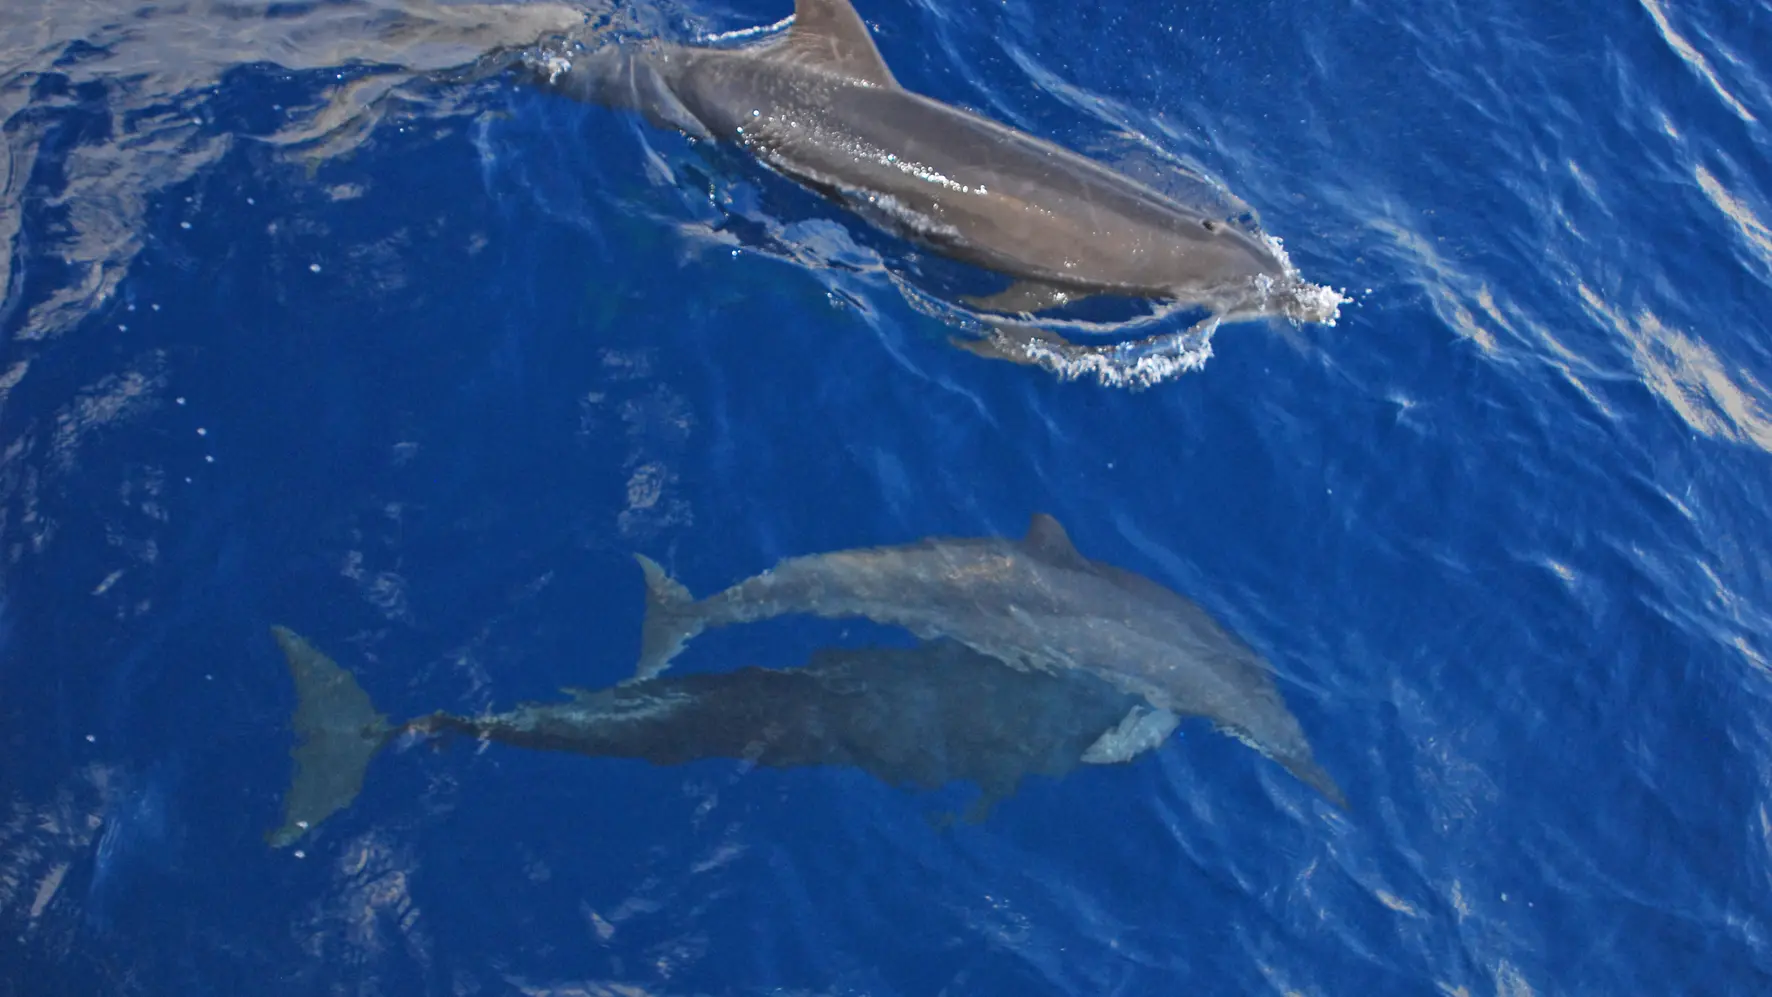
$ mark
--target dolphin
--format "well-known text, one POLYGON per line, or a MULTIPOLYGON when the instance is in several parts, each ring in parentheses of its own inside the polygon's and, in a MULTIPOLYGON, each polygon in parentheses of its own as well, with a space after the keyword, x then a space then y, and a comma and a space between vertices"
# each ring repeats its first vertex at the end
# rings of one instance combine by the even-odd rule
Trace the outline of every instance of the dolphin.
POLYGON ((523 748, 673 765, 724 757, 769 767, 855 766, 894 786, 929 789, 966 781, 982 791, 964 818, 981 821, 995 803, 1012 795, 1028 774, 1059 778, 1084 765, 1129 761, 1161 742, 1170 732, 1136 698, 1090 676, 1017 672, 952 641, 932 642, 916 648, 825 649, 814 653, 806 666, 784 670, 746 667, 727 673, 662 678, 596 690, 568 689, 564 702, 523 704, 503 713, 466 717, 439 712, 394 725, 378 710, 351 674, 299 635, 282 626, 272 628, 297 687, 295 775, 285 798, 282 824, 265 838, 278 849, 297 842, 359 795, 369 763, 389 743, 405 737, 461 735, 523 748))
MULTIPOLYGON (((654 123, 700 138, 739 144, 768 167, 851 209, 875 225, 946 255, 1013 278, 1007 290, 969 303, 989 311, 1027 316, 1095 294, 1167 300, 1207 310, 1211 322, 1279 315, 1299 321, 1334 323, 1343 296, 1303 280, 1276 240, 1261 231, 1247 205, 1222 193, 1201 204, 1184 203, 1073 151, 966 110, 910 91, 898 84, 850 0, 797 0, 790 29, 746 44, 686 46, 648 40, 587 45, 582 37, 554 39, 522 52, 515 64, 533 83, 578 100, 638 110, 654 123)), ((1200 189, 1217 189, 1202 177, 1188 176, 1200 189)))
POLYGON ((1347 799, 1328 772, 1317 763, 1299 723, 1278 693, 1270 665, 1245 642, 1225 629, 1201 607, 1152 580, 1079 554, 1056 518, 1036 513, 1024 538, 931 538, 905 545, 856 549, 784 559, 772 569, 699 601, 652 560, 636 554, 648 587, 637 680, 658 676, 691 638, 709 628, 802 613, 828 618, 863 618, 901 627, 926 640, 948 637, 1015 668, 1054 673, 1083 670, 1146 702, 1174 725, 1179 715, 1199 715, 1273 760, 1343 810, 1347 799))

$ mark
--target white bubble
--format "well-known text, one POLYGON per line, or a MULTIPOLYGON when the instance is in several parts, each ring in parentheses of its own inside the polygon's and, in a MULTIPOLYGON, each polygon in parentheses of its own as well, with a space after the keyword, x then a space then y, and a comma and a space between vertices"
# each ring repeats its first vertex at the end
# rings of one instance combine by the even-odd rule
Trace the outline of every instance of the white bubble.
POLYGON ((309 268, 311 272, 316 273, 321 273, 321 266, 317 263, 313 263, 315 264, 311 264, 309 268))

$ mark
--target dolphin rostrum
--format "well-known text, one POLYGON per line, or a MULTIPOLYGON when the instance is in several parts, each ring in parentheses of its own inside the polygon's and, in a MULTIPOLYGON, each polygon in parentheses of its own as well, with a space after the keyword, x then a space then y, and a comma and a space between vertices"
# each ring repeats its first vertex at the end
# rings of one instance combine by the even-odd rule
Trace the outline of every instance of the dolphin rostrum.
POLYGON ((1141 722, 1139 699, 1085 674, 1052 675, 1014 671, 953 641, 932 642, 916 648, 827 649, 815 653, 805 667, 781 670, 748 667, 727 673, 662 678, 597 690, 568 689, 570 700, 524 704, 504 713, 468 717, 437 713, 392 725, 348 672, 288 628, 274 627, 297 691, 295 769, 281 826, 266 837, 275 848, 289 846, 356 798, 372 758, 397 737, 456 734, 527 748, 673 765, 724 757, 770 767, 855 766, 892 785, 928 789, 969 781, 982 791, 965 818, 981 820, 995 803, 1013 794, 1026 775, 1060 778, 1081 765, 1126 761, 1161 742, 1170 729, 1141 722))
POLYGON ((999 313, 1031 314, 1094 294, 1168 300, 1209 311, 1212 321, 1280 314, 1298 321, 1333 322, 1343 299, 1339 292, 1305 282, 1275 240, 1258 230, 1246 205, 1227 195, 1215 195, 1209 204, 1186 204, 1065 148, 957 107, 911 92, 898 84, 849 0, 798 0, 789 30, 739 46, 679 46, 654 40, 590 45, 576 39, 542 45, 522 56, 521 69, 540 85, 580 100, 640 110, 651 121, 702 138, 738 143, 772 169, 848 207, 882 228, 960 260, 1009 276, 1016 282, 1005 291, 972 303, 999 313))
POLYGON ((785 559, 772 569, 699 601, 652 560, 637 554, 648 588, 637 680, 656 677, 691 638, 708 628, 799 613, 832 618, 862 618, 903 627, 923 639, 950 638, 1013 667, 1047 672, 1086 671, 1143 700, 1174 724, 1176 715, 1200 715, 1272 759, 1343 810, 1347 801, 1333 779, 1316 761, 1300 725, 1281 698, 1267 662, 1194 603, 1148 578, 1081 556, 1055 518, 1036 513, 1024 538, 932 538, 901 546, 856 549, 785 559))

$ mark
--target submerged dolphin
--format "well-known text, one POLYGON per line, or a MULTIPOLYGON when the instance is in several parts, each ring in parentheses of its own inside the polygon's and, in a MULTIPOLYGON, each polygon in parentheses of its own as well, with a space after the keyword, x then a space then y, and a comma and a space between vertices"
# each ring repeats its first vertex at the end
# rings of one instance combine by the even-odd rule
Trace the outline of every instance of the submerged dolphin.
POLYGON ((1014 667, 1059 673, 1076 669, 1092 673, 1168 715, 1200 715, 1274 760, 1343 810, 1347 801, 1333 779, 1316 761, 1300 726, 1279 695, 1267 662, 1194 603, 1145 577, 1081 556, 1055 518, 1036 513, 1024 538, 933 538, 902 546, 858 549, 786 559, 772 569, 699 601, 644 555, 636 555, 647 581, 647 606, 637 678, 647 680, 660 673, 691 638, 708 628, 799 613, 832 618, 863 618, 904 627, 923 639, 951 638, 1014 667))
POLYGON ((1335 291, 1304 282, 1274 239, 1241 220, 1254 214, 1228 196, 1211 205, 1184 204, 1090 159, 990 119, 906 90, 897 83, 849 0, 796 0, 793 24, 784 35, 736 47, 680 46, 651 41, 586 47, 577 42, 540 47, 524 56, 522 66, 543 87, 581 100, 641 110, 652 121, 700 137, 740 143, 771 168, 847 206, 881 227, 959 259, 1016 279, 1006 292, 973 302, 989 310, 1026 314, 1097 294, 1173 300, 1210 311, 1213 320, 1278 314, 1302 321, 1333 322, 1343 298, 1335 291))
POLYGON ((832 649, 816 652, 806 667, 782 670, 747 667, 728 673, 673 677, 597 690, 570 690, 567 702, 521 705, 506 713, 469 717, 439 713, 392 725, 347 671, 294 632, 279 626, 272 630, 287 659, 297 690, 295 772, 280 827, 266 836, 274 848, 290 845, 355 799, 372 758, 389 742, 404 735, 459 734, 526 748, 676 765, 709 758, 742 759, 769 767, 855 766, 892 785, 931 789, 962 780, 983 790, 968 817, 978 819, 1030 774, 1059 778, 1082 764, 1125 761, 1160 742, 1170 731, 1144 723, 1138 699, 1084 674, 1057 676, 1013 671, 954 642, 936 642, 914 649, 832 649))

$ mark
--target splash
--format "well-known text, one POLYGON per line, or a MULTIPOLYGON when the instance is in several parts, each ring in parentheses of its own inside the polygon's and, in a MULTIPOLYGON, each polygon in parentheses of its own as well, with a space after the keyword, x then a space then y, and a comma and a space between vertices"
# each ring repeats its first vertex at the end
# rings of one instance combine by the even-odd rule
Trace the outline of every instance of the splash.
POLYGON ((748 41, 752 39, 785 31, 796 19, 791 15, 771 24, 699 36, 694 43, 698 45, 717 45, 748 41))
POLYGON ((1140 391, 1202 368, 1212 356, 1212 336, 1222 323, 1280 316, 1295 323, 1337 324, 1341 306, 1353 300, 1341 290, 1302 281, 1288 263, 1285 277, 1258 276, 1231 304, 1218 303, 1207 317, 1178 332, 1162 332, 1128 341, 1100 344, 1075 341, 1058 330, 1066 328, 1125 334, 1170 317, 1182 308, 1175 305, 1160 309, 1155 315, 1110 328, 1083 323, 1014 323, 978 316, 987 330, 981 338, 951 338, 953 344, 981 356, 1041 367, 1065 381, 1092 378, 1106 386, 1140 391))
MULTIPOLYGON (((1212 355, 1212 336, 1223 323, 1282 318, 1297 324, 1337 325, 1341 307, 1354 299, 1343 290, 1305 281, 1288 256, 1279 237, 1262 234, 1281 264, 1279 276, 1260 274, 1244 282, 1204 293, 1195 300, 1157 303, 1152 314, 1112 325, 1061 319, 1016 322, 961 309, 918 292, 920 309, 980 334, 973 337, 951 337, 950 342, 977 355, 1040 367, 1065 380, 1092 378, 1104 386, 1139 391, 1203 368, 1212 355), (1144 331, 1174 321, 1178 314, 1203 309, 1209 314, 1180 331, 1144 331), (1078 333, 1115 336, 1118 342, 1088 343, 1071 337, 1078 333)), ((913 291, 900 281, 900 291, 910 298, 913 291)))
POLYGON ((982 356, 1041 367, 1066 381, 1092 377, 1104 386, 1142 390, 1203 367, 1212 355, 1211 339, 1221 320, 1213 316, 1180 332, 1150 337, 1136 342, 1099 345, 1075 343, 1042 327, 997 322, 983 339, 951 339, 956 346, 982 356))
POLYGON ((1262 274, 1254 279, 1252 315, 1277 314, 1301 323, 1313 323, 1333 326, 1337 324, 1341 306, 1353 300, 1345 291, 1305 281, 1285 250, 1283 240, 1265 232, 1263 236, 1282 266, 1282 277, 1276 278, 1262 274))

